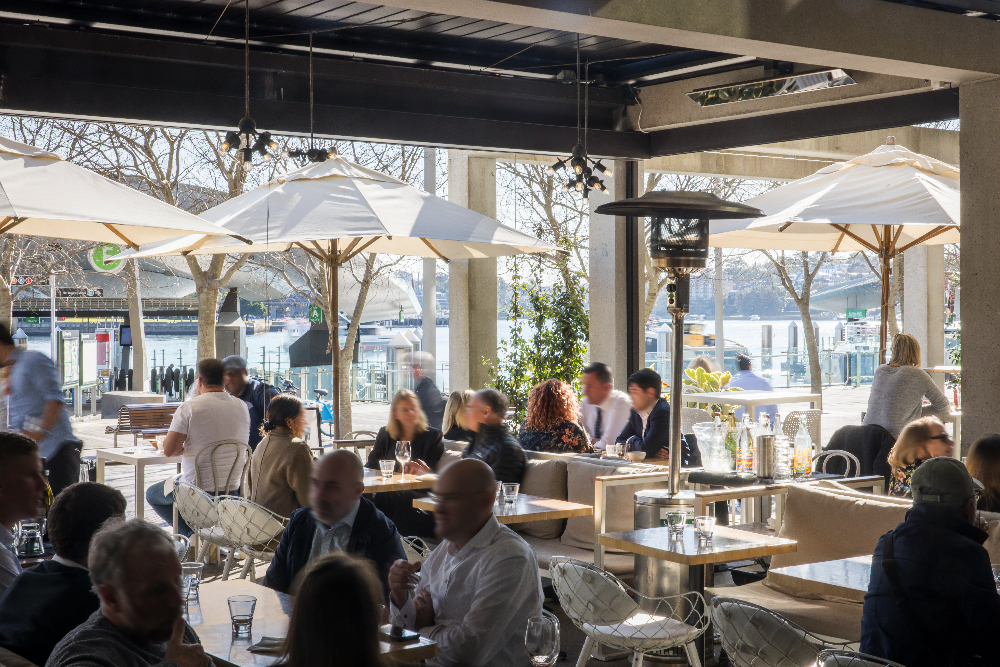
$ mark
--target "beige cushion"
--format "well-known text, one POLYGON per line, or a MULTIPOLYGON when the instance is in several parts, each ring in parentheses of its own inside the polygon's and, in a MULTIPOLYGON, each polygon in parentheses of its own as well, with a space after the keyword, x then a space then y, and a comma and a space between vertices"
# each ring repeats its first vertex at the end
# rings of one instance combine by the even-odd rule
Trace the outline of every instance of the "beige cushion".
POLYGON ((706 598, 710 599, 717 596, 735 598, 762 606, 784 617, 811 632, 829 638, 855 642, 860 640, 863 604, 857 603, 807 599, 794 597, 769 589, 760 581, 742 586, 710 588, 706 589, 706 598))
POLYGON ((832 480, 821 480, 812 485, 823 490, 833 492, 843 496, 870 498, 876 498, 881 502, 906 506, 908 507, 912 506, 912 498, 907 498, 878 494, 874 494, 861 490, 851 488, 832 480))
POLYGON ((35 664, 24 658, 0 646, 0 667, 37 667, 35 664))
POLYGON ((864 494, 852 495, 823 490, 817 487, 792 485, 789 489, 779 537, 797 540, 797 552, 772 557, 771 567, 776 568, 872 554, 880 536, 903 521, 910 506, 885 501, 884 497, 864 494))
MULTIPOLYGON (((519 491, 526 494, 565 501, 567 497, 567 464, 565 460, 554 459, 550 460, 528 460, 519 491)), ((509 525, 511 529, 543 539, 554 539, 559 538, 563 531, 566 519, 550 520, 509 525)))
MULTIPOLYGON (((526 534, 522 534, 523 539, 532 547, 538 559, 539 568, 548 570, 550 559, 555 556, 561 556, 573 558, 590 564, 594 563, 594 551, 590 549, 583 549, 565 545, 557 540, 545 540, 526 534)), ((617 553, 606 553, 603 562, 603 569, 619 577, 630 577, 634 572, 634 558, 633 554, 617 553)))
POLYGON ((461 459, 462 452, 453 450, 445 449, 437 465, 437 473, 440 473, 448 465, 461 459))
MULTIPOLYGON (((601 476, 655 472, 666 472, 666 467, 624 462, 610 463, 593 461, 576 460, 568 462, 567 483, 567 499, 572 502, 595 506, 595 478, 601 476)), ((634 529, 634 493, 639 490, 665 487, 666 480, 625 486, 608 488, 607 505, 605 516, 607 533, 634 529)), ((593 516, 570 518, 560 539, 563 544, 593 550, 595 538, 593 516)))

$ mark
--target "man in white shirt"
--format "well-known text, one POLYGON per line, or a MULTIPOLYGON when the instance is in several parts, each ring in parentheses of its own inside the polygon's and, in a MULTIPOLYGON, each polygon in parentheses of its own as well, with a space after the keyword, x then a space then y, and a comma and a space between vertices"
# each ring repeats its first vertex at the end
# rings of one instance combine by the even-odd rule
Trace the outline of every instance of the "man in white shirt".
POLYGON ((494 473, 484 462, 474 459, 464 459, 448 466, 435 483, 434 492, 438 499, 435 511, 436 535, 443 540, 422 565, 399 560, 391 568, 389 575, 391 617, 394 625, 414 630, 437 643, 437 656, 431 664, 450 666, 520 667, 525 664, 524 637, 528 618, 540 615, 543 598, 536 556, 526 542, 515 533, 498 522, 493 514, 496 483, 494 473))
MULTIPOLYGON (((182 456, 180 481, 201 487, 210 493, 221 495, 239 495, 240 470, 247 463, 243 454, 237 455, 234 448, 220 449, 215 458, 215 470, 228 472, 236 462, 236 474, 227 486, 226 480, 216 480, 211 456, 206 454, 198 464, 196 474, 196 461, 198 454, 210 444, 226 441, 248 443, 250 423, 249 411, 244 401, 224 391, 224 366, 221 360, 210 358, 198 362, 197 395, 181 405, 174 414, 162 448, 165 456, 182 456)), ((156 483, 148 488, 146 497, 152 508, 164 521, 171 524, 174 503, 172 488, 169 493, 163 483, 156 483)), ((179 533, 189 536, 192 532, 183 519, 179 519, 179 533)))
POLYGON ((584 368, 582 381, 585 398, 581 405, 583 425, 591 439, 595 449, 601 450, 610 444, 614 444, 617 437, 628 422, 632 405, 631 399, 626 393, 613 389, 613 379, 611 369, 603 362, 594 362, 584 368))
POLYGON ((29 437, 13 432, 0 432, 0 597, 22 570, 16 554, 16 547, 13 543, 12 529, 17 522, 38 517, 46 487, 37 443, 29 437))

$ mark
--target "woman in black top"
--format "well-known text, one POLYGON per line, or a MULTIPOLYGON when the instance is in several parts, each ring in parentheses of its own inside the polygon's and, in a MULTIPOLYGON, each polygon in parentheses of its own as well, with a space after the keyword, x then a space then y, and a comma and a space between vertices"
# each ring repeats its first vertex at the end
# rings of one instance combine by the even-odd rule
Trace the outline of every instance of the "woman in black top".
MULTIPOLYGON (((398 440, 410 441, 411 457, 406 470, 406 474, 414 474, 413 466, 423 463, 429 469, 435 472, 444 450, 441 431, 428 426, 415 393, 409 390, 400 390, 394 395, 390 408, 390 417, 387 426, 380 429, 376 437, 375 444, 369 456, 366 467, 379 471, 379 460, 394 460, 398 440)), ((412 507, 412 499, 428 495, 425 491, 377 492, 372 498, 373 504, 395 524, 402 536, 434 537, 434 514, 412 507)), ((395 465, 396 472, 400 472, 398 461, 395 465)))
MULTIPOLYGON (((431 470, 435 470, 444 450, 441 431, 428 426, 427 422, 414 392, 405 389, 399 391, 394 395, 390 408, 390 417, 387 426, 380 429, 376 437, 374 446, 369 455, 366 467, 375 470, 380 470, 379 460, 395 460, 397 441, 411 441, 411 462, 422 461, 431 470)), ((396 472, 401 472, 397 461, 395 468, 396 472)))
POLYGON ((472 442, 476 433, 466 427, 466 416, 465 412, 469 401, 474 393, 470 388, 464 391, 453 391, 450 395, 446 405, 443 420, 444 439, 456 441, 472 442))

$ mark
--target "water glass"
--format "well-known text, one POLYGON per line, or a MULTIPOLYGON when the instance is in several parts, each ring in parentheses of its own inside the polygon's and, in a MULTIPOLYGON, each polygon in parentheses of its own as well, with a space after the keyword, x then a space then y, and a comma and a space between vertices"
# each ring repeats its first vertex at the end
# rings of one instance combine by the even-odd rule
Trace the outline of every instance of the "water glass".
POLYGON ((41 556, 44 552, 44 548, 42 540, 42 530, 40 524, 34 521, 21 521, 19 553, 24 556, 41 556))
POLYGON ((497 481, 497 486, 495 500, 495 505, 499 505, 501 500, 503 483, 501 481, 497 481))
POLYGON ((558 660, 560 649, 560 628, 558 620, 554 615, 543 610, 542 615, 528 618, 525 640, 525 647, 532 665, 543 667, 551 667, 558 660))
POLYGON ((502 486, 502 491, 505 504, 512 505, 516 503, 519 490, 519 483, 504 483, 502 486))
POLYGON ((994 564, 990 567, 992 567, 993 576, 998 589, 1000 589, 1000 565, 994 564))
POLYGON ((680 511, 673 511, 667 513, 666 517, 668 530, 672 534, 678 534, 682 533, 686 522, 687 513, 680 511))
POLYGON ((182 605, 186 605, 189 599, 193 578, 191 574, 182 573, 181 578, 181 589, 182 605))
POLYGON ((380 460, 379 463, 382 475, 383 481, 388 481, 392 477, 394 470, 396 462, 395 460, 380 460))
POLYGON ((695 523, 696 535, 700 540, 709 541, 711 540, 713 535, 716 519, 714 516, 700 516, 695 518, 695 523))
POLYGON ((401 469, 401 479, 405 479, 405 466, 411 459, 411 445, 410 441, 398 441, 396 445, 396 449, 395 453, 396 459, 400 463, 401 469))
POLYGON ((200 582, 202 578, 205 565, 200 562, 182 562, 181 566, 182 570, 182 575, 191 577, 188 595, 186 597, 187 600, 192 601, 198 600, 200 582))
POLYGON ((257 601, 256 597, 247 595, 229 596, 228 601, 232 624, 232 631, 234 636, 249 636, 251 632, 253 615, 257 601))

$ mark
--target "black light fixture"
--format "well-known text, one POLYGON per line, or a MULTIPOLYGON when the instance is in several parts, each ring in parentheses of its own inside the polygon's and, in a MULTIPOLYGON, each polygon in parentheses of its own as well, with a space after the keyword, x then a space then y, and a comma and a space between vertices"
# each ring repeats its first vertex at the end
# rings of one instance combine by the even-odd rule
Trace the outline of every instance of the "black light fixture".
POLYGON ((577 119, 578 143, 573 149, 570 157, 559 160, 547 169, 547 174, 551 175, 568 167, 571 171, 562 189, 566 191, 574 189, 582 194, 584 202, 589 201, 589 193, 593 190, 598 190, 609 196, 609 190, 595 172, 611 177, 613 172, 599 161, 595 161, 587 155, 586 142, 586 134, 589 116, 589 62, 586 66, 585 82, 581 80, 580 47, 579 34, 577 34, 576 55, 577 119), (580 121, 580 95, 582 82, 586 84, 584 95, 584 121, 582 127, 580 121))
POLYGON ((242 165, 245 171, 249 171, 253 165, 254 154, 258 153, 266 162, 272 159, 268 149, 277 150, 277 143, 272 140, 271 132, 258 132, 254 121, 250 116, 249 104, 250 100, 249 47, 249 0, 245 0, 245 116, 240 120, 236 131, 228 131, 224 141, 219 150, 220 154, 226 154, 235 149, 237 158, 242 165))
POLYGON ((313 34, 309 32, 309 93, 310 101, 309 105, 310 117, 310 136, 309 149, 305 150, 286 150, 282 153, 283 157, 301 158, 304 157, 313 163, 319 163, 337 157, 336 148, 315 148, 313 144, 314 142, 314 96, 313 73, 313 34))
POLYGON ((670 281, 667 287, 668 311, 672 317, 671 396, 670 435, 669 492, 673 496, 678 494, 681 459, 681 427, 680 410, 683 403, 683 330, 684 318, 689 309, 690 272, 707 267, 709 232, 709 220, 755 218, 765 216, 761 210, 740 203, 723 200, 714 194, 703 192, 651 191, 641 196, 602 205, 595 209, 597 214, 647 218, 651 218, 650 253, 652 265, 667 270, 670 281))

